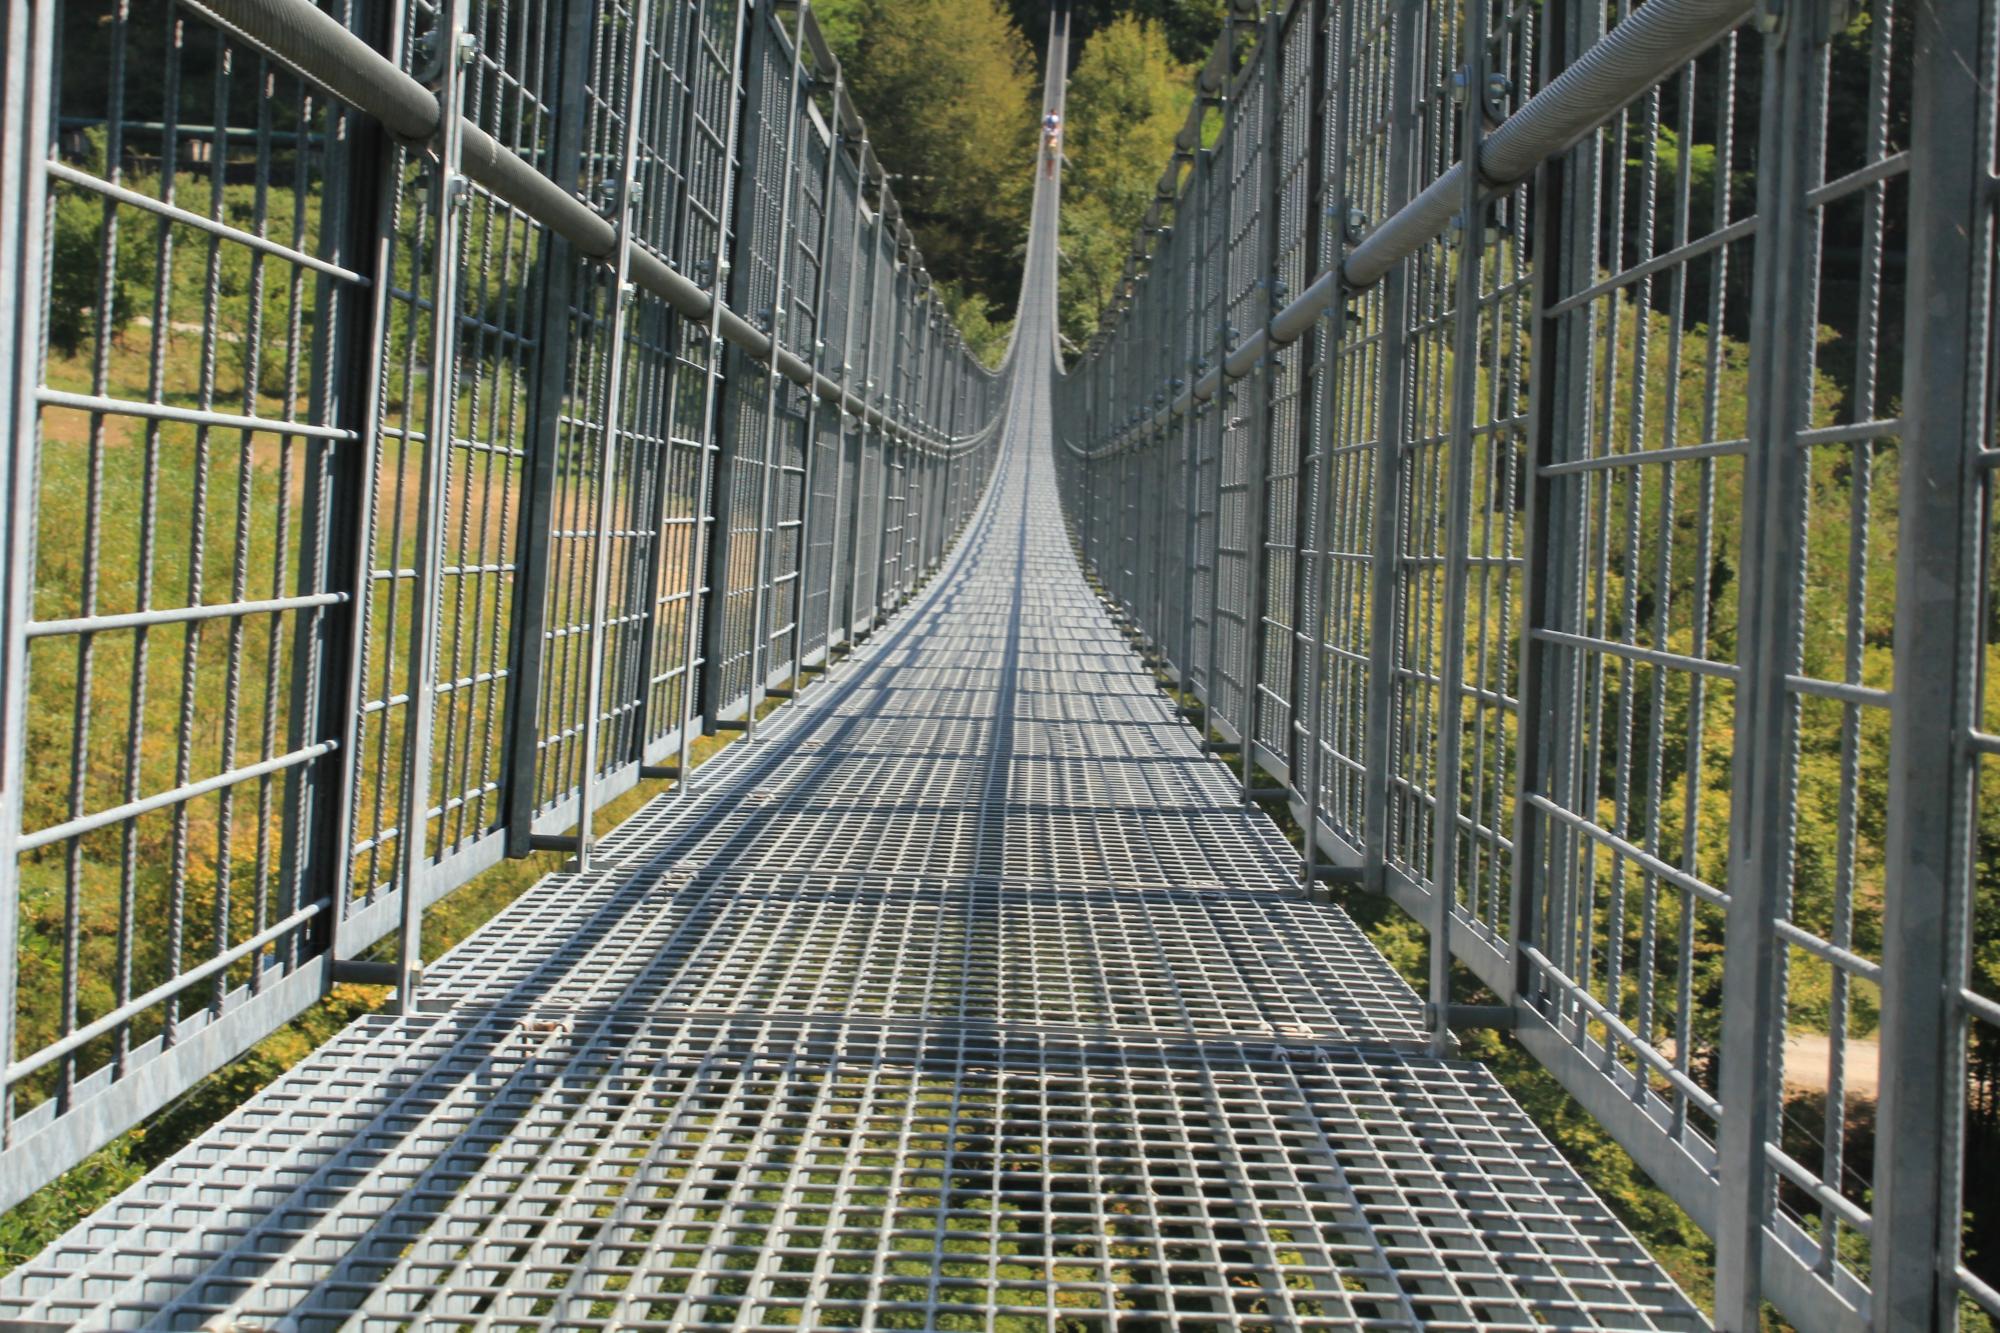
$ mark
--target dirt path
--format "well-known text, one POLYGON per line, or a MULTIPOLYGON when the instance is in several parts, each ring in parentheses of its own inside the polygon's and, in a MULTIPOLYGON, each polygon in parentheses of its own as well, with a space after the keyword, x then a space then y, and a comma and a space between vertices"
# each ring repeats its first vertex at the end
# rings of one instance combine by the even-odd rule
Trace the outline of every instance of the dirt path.
MULTIPOLYGON (((1784 1057, 1784 1083, 1789 1091, 1823 1092, 1829 1084, 1833 1042, 1827 1035, 1794 1033, 1787 1036, 1784 1057)), ((1844 1089, 1849 1099, 1876 1100, 1879 1090, 1879 1046, 1874 1040, 1849 1039, 1845 1048, 1844 1089)))

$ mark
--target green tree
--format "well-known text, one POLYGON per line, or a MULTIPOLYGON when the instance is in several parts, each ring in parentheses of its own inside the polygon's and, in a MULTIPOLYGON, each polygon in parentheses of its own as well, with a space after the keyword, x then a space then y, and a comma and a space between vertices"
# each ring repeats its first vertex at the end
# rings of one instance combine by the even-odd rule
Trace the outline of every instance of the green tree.
POLYGON ((1065 166, 1062 244, 1064 259, 1060 288, 1063 336, 1076 345, 1090 337, 1119 277, 1135 230, 1143 220, 1193 99, 1193 70, 1176 60, 1162 26, 1128 14, 1109 23, 1088 39, 1071 75, 1064 138, 1065 166))
MULTIPOLYGON (((1220 31, 1227 0, 1071 0, 1070 34, 1073 53, 1079 51, 1098 30, 1121 18, 1137 18, 1154 23, 1161 29, 1176 60, 1197 64, 1206 58, 1220 31)), ((1017 24, 1039 48, 1048 24, 1049 0, 1009 0, 1017 24)))
POLYGON ((1033 100, 1033 56, 1028 41, 1014 25, 1002 0, 827 0, 814 10, 837 54, 877 152, 894 179, 892 188, 932 274, 1006 309, 1017 297, 1022 240, 1027 224, 1039 116, 1033 100))
POLYGON ((975 357, 991 370, 998 368, 1007 351, 1012 321, 995 318, 992 303, 982 293, 965 291, 955 284, 941 283, 939 289, 951 317, 975 357))

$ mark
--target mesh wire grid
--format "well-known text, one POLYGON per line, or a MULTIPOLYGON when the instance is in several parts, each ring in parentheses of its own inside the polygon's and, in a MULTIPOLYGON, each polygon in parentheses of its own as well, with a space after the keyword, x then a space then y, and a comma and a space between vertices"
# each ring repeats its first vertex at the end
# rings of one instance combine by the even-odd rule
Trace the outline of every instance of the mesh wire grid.
POLYGON ((1266 11, 1263 48, 1219 51, 1174 167, 1097 337, 1058 398, 1067 504, 1092 574, 1233 743, 1250 730, 1241 783, 1288 799, 1323 870, 1380 883, 1432 933, 1434 1000, 1471 977, 1519 1011, 1524 1042, 1694 1215, 1714 1220, 1720 1318, 1749 1326, 1767 1299, 1804 1327, 1953 1327, 1999 1311, 1987 1174, 1995 1117, 1991 791, 1971 784, 2000 746, 1989 734, 1994 201, 1962 184, 1992 174, 2000 18, 1991 4, 1919 9, 1862 3, 1799 25, 1721 14, 1598 106, 1571 97, 1586 69, 1642 52, 1644 23, 1679 6, 1364 3, 1266 11), (1283 256, 1304 161, 1322 164, 1305 213, 1318 296, 1293 308, 1286 346, 1258 345, 1246 219, 1263 216, 1283 256), (1549 110, 1595 119, 1583 139, 1549 137, 1540 163, 1490 173, 1482 154, 1549 110), (1299 100, 1299 42, 1316 43, 1318 112, 1262 124, 1259 108, 1299 100), (1163 369, 1148 327, 1174 305, 1194 313, 1191 336, 1163 369), (1166 572, 1193 602, 1174 613, 1148 583, 1166 572), (1255 614, 1265 650, 1245 661, 1237 627, 1255 614), (1219 358, 1240 371, 1203 393, 1219 358))
POLYGON ((1071 1036, 987 1028, 577 1010, 363 1023, 244 1112, 231 1144, 199 1144, 107 1211, 99 1236, 145 1236, 144 1244, 59 1245, 9 1289, 45 1316, 97 1318, 107 1302, 164 1325, 291 1318, 295 1326, 1088 1328, 1120 1323, 1188 1329, 1699 1326, 1683 1300, 1481 1070, 1424 1056, 1171 1037, 1071 1036))
MULTIPOLYGON (((1787 1307, 1867 1319, 1868 1287, 1999 1305, 1976 1237, 1938 1273, 1916 1235, 1960 1222, 1956 1174, 1990 1126, 1995 1002, 1965 963, 1978 940, 1908 919, 1911 875, 1936 872, 1952 914, 1989 892, 1941 791, 1997 752, 1965 645, 1991 576, 1967 556, 1939 615, 1888 615, 1936 582, 1992 471, 1985 380, 1994 200, 1945 196, 1990 174, 1996 104, 1945 76, 1996 67, 1992 8, 1864 5, 1838 23, 1726 35, 1548 167, 1562 181, 1502 189, 1247 379, 1101 463, 1067 501, 1105 595, 1245 744, 1240 779, 1206 762, 1061 549, 1037 367, 1022 375, 1009 476, 950 577, 808 706, 605 844, 601 872, 553 881, 431 979, 424 1017, 368 1025, 346 1044, 421 1082, 459 1057, 527 1123, 641 1124, 653 1102, 684 1126, 732 1105, 760 1127, 678 1175, 668 1224, 601 1191, 522 1223, 510 1162, 546 1185, 593 1150, 530 1151, 487 1121, 419 1118, 393 1169, 352 1154, 295 1207, 292 1149, 246 1141, 186 1217, 268 1166, 261 1195, 180 1248, 133 1241, 129 1318, 262 1317, 294 1297, 381 1320, 1264 1327, 1371 1321, 1676 1323, 1692 1316, 1559 1167, 1523 1183, 1490 1144, 1459 1165, 1444 1126, 1515 1124, 1482 1074, 1421 1055, 1422 1011, 1339 915, 1281 895, 1296 855, 1239 801, 1261 767, 1355 860, 1386 854, 1387 885, 1513 1005, 1539 1056, 1649 1164, 1720 1221, 1722 1288, 1755 1293, 1733 1239, 1777 1238, 1764 1289, 1787 1307), (794 1205, 732 1170, 796 1165, 795 1121, 838 1133, 849 1087, 877 1088, 910 1156, 855 1186, 881 1214, 796 1223, 835 1258, 755 1230, 794 1205), (1461 1090, 1382 1102, 1420 1141, 1386 1186, 1345 1124, 1383 1083, 1461 1090), (1745 1049, 1826 1029, 1817 1103, 1745 1049), (1975 299, 1905 331, 1905 263, 1975 299), (1208 1193, 1195 1233, 1157 1195, 1131 1207, 1121 1181, 1159 1176, 1208 1193), (1126 1153, 1163 1097, 1188 1176, 1126 1153), (1045 1171, 1000 1170, 999 1101, 1018 1107, 1045 1171), (1428 1169, 1477 1225, 1454 1233, 1430 1194, 1392 1226, 1428 1169), (383 1211, 404 1165, 445 1184, 383 1211), (529 1076, 506 1023, 554 1042, 529 1076), (1878 1141, 1864 1073, 1879 1056, 1886 1082, 1878 1141), (938 1152, 980 1186, 926 1173, 938 1152)), ((341 903, 340 956, 385 932, 412 877, 427 900, 662 752, 696 710, 736 711, 824 639, 863 633, 925 578, 948 530, 939 506, 964 479, 887 431, 819 421, 791 385, 732 364, 722 440, 687 387, 718 382, 706 336, 653 305, 627 317, 603 271, 551 278, 543 229, 476 186, 442 209, 418 152, 344 162, 350 118, 249 50, 136 4, 63 49, 158 63, 186 86, 164 110, 92 108, 125 152, 65 138, 36 177, 100 224, 100 287, 127 250, 210 271, 254 252, 250 308, 226 285, 141 323, 134 345, 205 344, 198 407, 180 408, 96 341, 37 383, 44 466, 96 453, 110 470, 84 482, 92 555, 144 462, 190 460, 197 567, 32 608, 28 674, 78 684, 71 730, 24 834, 51 853, 28 888, 72 917, 117 898, 116 1005, 164 979, 171 997, 15 1080, 14 1146, 117 1087, 164 1086, 302 1002, 323 942, 298 914, 341 903), (314 528, 332 494, 363 501, 352 662, 316 637, 343 594, 314 528), (381 335, 367 415, 322 385, 302 315, 381 335), (314 228, 347 226, 355 182, 379 173, 391 237, 381 273, 315 260, 314 228), (201 173, 144 184, 149 147, 207 138, 263 212, 202 216, 201 173), (152 655, 231 682, 219 733, 155 713, 191 688, 137 666, 123 715, 92 687, 152 655), (321 851, 290 838, 340 769, 333 900, 321 851), (171 736, 162 785, 129 759, 64 783, 54 769, 171 736), (187 850, 245 844, 195 922, 187 850), (321 686, 355 677, 353 744, 329 751, 321 686), (284 562, 267 599, 246 557, 269 518, 284 562), (173 917, 164 969, 136 929, 157 904, 173 917), (526 420, 538 361, 557 362, 550 417, 526 420), (710 605, 703 535, 736 538, 710 605), (236 346, 265 348, 240 404, 236 346), (245 458, 301 481, 260 489, 245 458), (361 470, 357 422, 383 443, 361 470)), ((898 421, 940 418, 939 333, 892 212, 827 165, 778 24, 743 42, 729 3, 619 3, 575 43, 549 5, 472 6, 467 117, 699 281, 739 225, 737 284, 839 351, 848 383, 898 421)), ((1242 23, 1215 142, 1196 148, 1170 238, 1100 362, 1079 441, 1158 409, 1162 383, 1205 371, 1308 278, 1449 168, 1591 44, 1649 8, 1294 4, 1242 23)), ((331 1055, 270 1102, 376 1104, 331 1055)), ((438 6, 406 4, 381 40, 414 70, 438 6)), ((60 1038, 103 1009, 62 957, 60 1038)), ((179 529, 152 491, 135 510, 142 546, 179 529)), ((626 1164, 676 1150, 648 1125, 626 1164)), ((116 73, 87 93, 153 95, 116 73)))
MULTIPOLYGON (((731 247, 794 251, 793 324, 808 338, 860 288, 822 276, 821 257, 880 248, 887 188, 863 178, 853 132, 830 154, 824 118, 833 106, 814 80, 793 107, 808 143, 783 238, 745 202, 739 113, 753 20, 781 57, 796 24, 735 0, 328 6, 382 56, 383 86, 431 79, 462 121, 555 190, 531 206, 470 178, 456 131, 416 145, 382 129, 380 87, 343 84, 357 111, 206 12, 141 1, 30 5, 4 47, 14 102, 0 135, 9 195, 39 216, 6 232, 23 326, 9 354, 19 459, 5 636, 10 697, 31 724, 9 728, 0 909, 17 923, 0 952, 0 1196, 13 1203, 301 1011, 361 952, 510 852, 565 833, 690 739, 712 583, 766 598, 772 671, 797 657, 806 491, 847 483, 833 523, 884 519, 852 503, 855 483, 802 448, 798 393, 785 384, 770 518, 745 525, 743 547, 762 547, 762 573, 709 569, 716 534, 733 526, 712 500, 724 445, 713 412, 722 343, 649 289, 619 284, 627 255, 658 260, 712 290, 731 247), (609 224, 623 237, 612 256, 585 255, 554 214, 609 224), (837 158, 844 187, 816 193, 810 172, 837 158)), ((912 451, 944 449, 934 408, 960 396, 960 426, 991 420, 998 382, 934 340, 898 364, 912 451)), ((922 574, 972 497, 924 489, 920 544, 903 557, 922 574)), ((856 533, 840 528, 809 581, 849 589, 856 533)), ((822 611, 820 648, 854 635, 822 611)), ((985 444, 954 462, 984 480, 985 444)))
POLYGON ((290 1318, 295 1326, 1091 1328, 1122 1324, 1193 1329, 1530 1326, 1548 1318, 1590 1327, 1699 1328, 1699 1316, 1482 1069, 1427 1055, 1417 999, 1338 909, 1291 893, 1283 839, 1236 795, 1132 658, 1065 551, 1047 452, 1045 379, 1025 377, 997 484, 941 577, 819 690, 699 774, 694 800, 659 800, 605 838, 592 872, 550 877, 430 970, 411 1017, 365 1019, 3 1284, 0 1308, 16 1318, 177 1325, 290 1318))

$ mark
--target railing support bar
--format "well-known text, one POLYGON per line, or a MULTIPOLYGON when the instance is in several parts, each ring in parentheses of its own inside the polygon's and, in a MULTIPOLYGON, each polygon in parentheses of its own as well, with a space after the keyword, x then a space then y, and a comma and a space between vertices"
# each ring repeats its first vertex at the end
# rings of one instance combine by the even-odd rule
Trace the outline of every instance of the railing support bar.
POLYGON ((1981 721, 1981 623, 1985 496, 1980 454, 1993 438, 1990 381, 1994 332, 1982 307, 1993 280, 1994 207, 1989 170, 1993 148, 1974 128, 1992 124, 1992 87, 1982 88, 1976 61, 1991 52, 1991 5, 1920 4, 1914 18, 1907 323, 1894 641, 1897 669, 1892 712, 1883 929, 1880 1106, 1875 1158, 1871 1271, 1873 1327, 1880 1331, 1950 1325, 1958 1299, 1954 1280, 1961 1228, 1968 1020, 1956 992, 1968 983, 1979 771, 1964 738, 1981 721))

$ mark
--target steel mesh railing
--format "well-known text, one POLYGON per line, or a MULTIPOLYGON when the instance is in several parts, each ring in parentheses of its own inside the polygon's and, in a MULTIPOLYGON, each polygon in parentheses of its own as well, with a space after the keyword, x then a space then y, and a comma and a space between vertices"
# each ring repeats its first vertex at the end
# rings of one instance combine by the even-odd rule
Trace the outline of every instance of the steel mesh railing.
POLYGON ((0 134, 0 270, 8 287, 0 398, 16 446, 9 454, 0 918, 0 1208, 15 1203, 346 980, 413 981, 423 908, 506 856, 553 848, 591 856, 596 811, 643 778, 685 774, 697 735, 754 723, 774 687, 799 685, 891 612, 947 550, 990 470, 1005 379, 978 366, 944 314, 810 9, 756 0, 412 0, 391 5, 34 1, 9 7, 0 134), (393 935, 399 964, 362 958, 393 935))
POLYGON ((1236 3, 1102 329, 1056 393, 1064 499, 1083 556, 1154 658, 1239 762, 1244 797, 1282 797, 1309 836, 1300 874, 1387 893, 1430 931, 1432 1029, 1501 1024, 1715 1237, 1718 1325, 1753 1328, 1767 1300, 1802 1328, 1956 1327, 1962 1312, 1998 1316, 1989 1192, 2000 1046, 1993 957, 1995 806, 1981 773, 1991 754, 1988 483, 1993 472, 1994 156, 2000 13, 1992 4, 1804 6, 1653 0, 1640 4, 1236 3))

